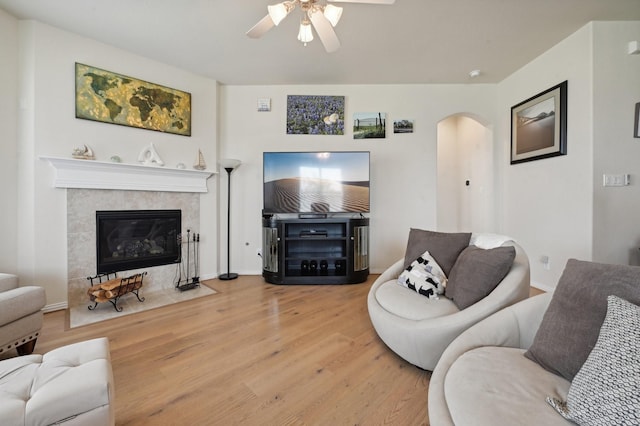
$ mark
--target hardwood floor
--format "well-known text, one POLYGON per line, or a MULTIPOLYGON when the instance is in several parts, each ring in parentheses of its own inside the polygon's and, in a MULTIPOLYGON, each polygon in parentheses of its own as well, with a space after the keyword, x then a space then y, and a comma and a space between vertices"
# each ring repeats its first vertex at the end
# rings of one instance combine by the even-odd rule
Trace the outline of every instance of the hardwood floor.
POLYGON ((278 286, 265 283, 260 276, 244 276, 232 281, 209 280, 205 283, 217 290, 218 294, 70 330, 66 311, 48 313, 35 352, 42 353, 66 344, 101 336, 109 337, 115 382, 116 425, 332 425, 363 424, 427 425, 427 391, 430 374, 409 364, 390 351, 378 338, 368 316, 366 298, 370 285, 377 276, 372 274, 366 283, 340 286, 278 286))

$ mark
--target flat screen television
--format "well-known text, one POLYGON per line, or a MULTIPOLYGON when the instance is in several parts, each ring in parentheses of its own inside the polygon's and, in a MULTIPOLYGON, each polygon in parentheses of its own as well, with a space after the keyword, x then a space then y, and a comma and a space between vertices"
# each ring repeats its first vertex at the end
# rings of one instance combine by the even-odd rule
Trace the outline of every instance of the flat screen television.
POLYGON ((323 152, 263 152, 263 199, 264 203, 263 214, 289 213, 368 213, 370 209, 370 153, 366 151, 327 151, 323 152))

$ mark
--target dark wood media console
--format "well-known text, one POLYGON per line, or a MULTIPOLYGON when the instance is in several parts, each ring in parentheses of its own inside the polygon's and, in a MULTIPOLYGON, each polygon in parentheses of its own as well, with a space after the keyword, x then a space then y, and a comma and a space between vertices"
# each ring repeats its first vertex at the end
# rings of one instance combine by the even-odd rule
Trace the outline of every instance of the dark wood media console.
POLYGON ((369 218, 307 218, 280 219, 275 217, 263 218, 263 277, 268 282, 276 284, 346 284, 366 282, 369 272, 369 218))

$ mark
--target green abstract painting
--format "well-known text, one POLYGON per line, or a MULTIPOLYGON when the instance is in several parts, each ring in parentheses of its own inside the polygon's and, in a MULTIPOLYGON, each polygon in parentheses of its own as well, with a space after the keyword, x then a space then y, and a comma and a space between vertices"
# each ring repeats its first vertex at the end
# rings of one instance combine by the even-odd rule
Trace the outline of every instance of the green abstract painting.
POLYGON ((191 136, 191 97, 190 93, 162 86, 79 63, 75 63, 76 91, 76 117, 84 119, 129 126, 187 136, 191 136))

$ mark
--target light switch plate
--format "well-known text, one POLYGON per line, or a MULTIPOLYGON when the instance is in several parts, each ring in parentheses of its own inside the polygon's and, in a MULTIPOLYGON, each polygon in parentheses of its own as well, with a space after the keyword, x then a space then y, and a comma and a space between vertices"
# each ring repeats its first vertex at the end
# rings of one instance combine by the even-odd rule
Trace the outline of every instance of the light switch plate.
POLYGON ((603 186, 608 187, 615 187, 626 186, 630 185, 630 174, 603 174, 603 186))

